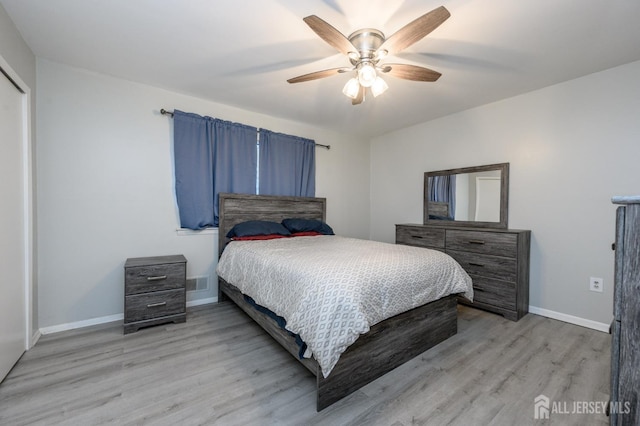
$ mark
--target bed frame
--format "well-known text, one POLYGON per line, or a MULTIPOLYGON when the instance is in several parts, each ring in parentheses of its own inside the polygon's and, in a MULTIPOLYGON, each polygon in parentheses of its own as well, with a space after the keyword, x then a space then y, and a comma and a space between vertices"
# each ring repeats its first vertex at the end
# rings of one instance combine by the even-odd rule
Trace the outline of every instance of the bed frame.
MULTIPOLYGON (((238 288, 219 278, 219 301, 231 299, 312 373, 317 378, 317 410, 320 411, 402 364, 457 333, 457 304, 456 295, 451 295, 390 318, 373 326, 368 333, 361 335, 341 356, 328 378, 324 378, 315 359, 299 359, 298 354, 299 349, 293 338, 266 315, 258 311, 246 302, 238 288)), ((283 218, 296 217, 325 220, 326 202, 325 198, 268 196, 221 193, 219 197, 219 256, 228 241, 226 234, 235 224, 249 220, 266 220, 280 222, 283 218)))

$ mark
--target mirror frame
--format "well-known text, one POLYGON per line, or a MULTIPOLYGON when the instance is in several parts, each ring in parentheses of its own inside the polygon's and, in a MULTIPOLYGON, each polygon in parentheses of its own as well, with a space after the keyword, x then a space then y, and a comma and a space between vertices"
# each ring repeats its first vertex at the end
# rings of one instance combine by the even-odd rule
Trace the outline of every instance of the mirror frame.
POLYGON ((498 228, 505 229, 508 227, 508 206, 509 184, 509 163, 499 163, 488 165, 462 168, 429 172, 424 172, 423 205, 423 213, 424 217, 423 224, 430 225, 456 227, 498 228), (483 172, 497 170, 501 171, 500 219, 500 222, 491 222, 444 220, 439 220, 429 219, 429 201, 430 197, 428 181, 429 177, 456 174, 483 172))

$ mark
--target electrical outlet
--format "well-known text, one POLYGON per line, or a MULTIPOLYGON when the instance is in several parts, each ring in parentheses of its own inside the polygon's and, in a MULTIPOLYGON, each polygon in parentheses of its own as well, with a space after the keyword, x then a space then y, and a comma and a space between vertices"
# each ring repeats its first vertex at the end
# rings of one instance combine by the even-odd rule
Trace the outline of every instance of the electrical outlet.
POLYGON ((604 283, 602 278, 592 277, 590 277, 590 290, 596 292, 603 292, 604 283))

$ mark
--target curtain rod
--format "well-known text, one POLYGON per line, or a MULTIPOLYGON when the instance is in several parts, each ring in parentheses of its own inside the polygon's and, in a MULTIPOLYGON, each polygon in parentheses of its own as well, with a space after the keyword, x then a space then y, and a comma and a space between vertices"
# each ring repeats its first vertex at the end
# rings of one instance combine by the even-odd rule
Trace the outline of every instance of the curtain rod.
MULTIPOLYGON (((161 107, 160 112, 163 115, 168 115, 172 117, 173 119, 174 114, 172 111, 168 111, 161 107)), ((327 145, 316 143, 315 142, 315 146, 325 148, 328 150, 330 150, 331 145, 327 145)))

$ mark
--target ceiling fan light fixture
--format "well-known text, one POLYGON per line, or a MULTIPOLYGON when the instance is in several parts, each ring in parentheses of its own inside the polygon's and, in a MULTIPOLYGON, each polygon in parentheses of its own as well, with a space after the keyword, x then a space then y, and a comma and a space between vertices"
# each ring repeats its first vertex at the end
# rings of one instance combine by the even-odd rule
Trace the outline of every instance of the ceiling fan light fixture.
POLYGON ((354 77, 349 80, 348 80, 343 89, 343 94, 352 99, 355 99, 358 95, 360 88, 360 84, 357 78, 354 77))
POLYGON ((388 54, 388 51, 385 49, 379 49, 375 54, 375 60, 376 62, 381 60, 385 58, 388 54))
POLYGON ((377 77, 377 74, 375 69, 371 64, 367 63, 363 63, 358 69, 358 79, 360 84, 364 87, 371 87, 374 83, 377 77))
POLYGON ((374 97, 376 97, 380 95, 385 92, 388 88, 388 86, 386 82, 380 77, 376 77, 376 78, 374 82, 371 87, 371 91, 374 97))

